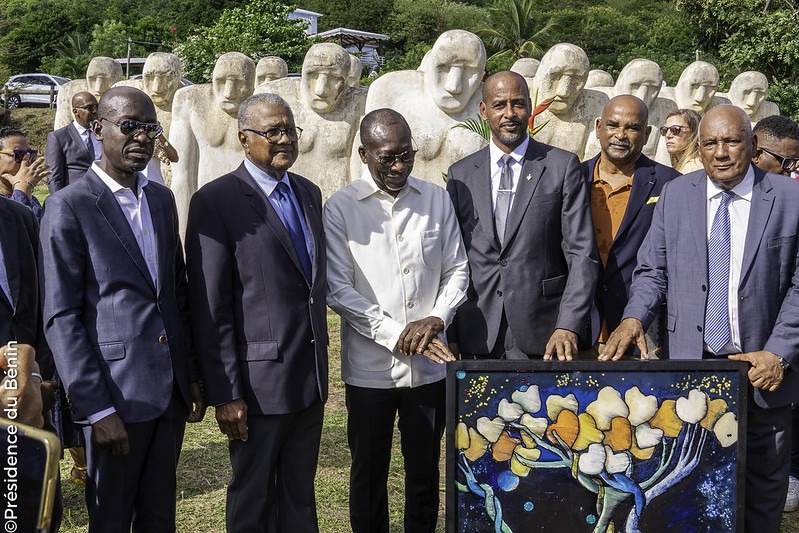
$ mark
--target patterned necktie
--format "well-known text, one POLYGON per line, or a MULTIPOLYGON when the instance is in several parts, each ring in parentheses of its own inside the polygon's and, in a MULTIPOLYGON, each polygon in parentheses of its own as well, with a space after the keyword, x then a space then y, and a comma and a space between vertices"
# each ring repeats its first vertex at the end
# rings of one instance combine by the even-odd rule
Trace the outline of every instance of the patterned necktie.
POLYGON ((730 191, 723 191, 720 204, 714 218, 708 242, 708 293, 706 305, 704 339, 709 348, 718 354, 731 340, 731 334, 729 324, 728 299, 730 267, 731 241, 731 227, 728 207, 735 195, 730 191))
POLYGON ((91 133, 89 130, 85 130, 86 144, 91 160, 94 161, 95 159, 95 153, 93 143, 91 137, 91 133))
POLYGON ((500 245, 504 244, 504 237, 511 203, 512 185, 512 172, 510 166, 512 159, 511 154, 506 154, 501 157, 503 165, 501 170, 499 186, 496 201, 494 215, 495 229, 498 239, 500 245))
POLYGON ((300 216, 291 200, 291 191, 286 183, 279 181, 276 188, 278 195, 278 201, 284 216, 284 223, 289 233, 303 270, 307 279, 311 280, 312 271, 311 262, 307 247, 299 216, 300 216))

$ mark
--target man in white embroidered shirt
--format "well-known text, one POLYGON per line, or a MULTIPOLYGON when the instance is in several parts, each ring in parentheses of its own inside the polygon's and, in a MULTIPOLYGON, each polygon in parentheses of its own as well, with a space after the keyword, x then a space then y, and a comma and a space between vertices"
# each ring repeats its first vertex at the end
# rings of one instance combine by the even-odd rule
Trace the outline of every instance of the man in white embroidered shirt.
POLYGON ((410 128, 402 115, 390 109, 378 109, 366 115, 361 123, 359 156, 370 172, 333 195, 325 206, 323 220, 327 238, 329 305, 342 316, 342 377, 346 384, 346 400, 348 411, 348 439, 352 456, 350 499, 350 516, 353 532, 389 532, 387 481, 394 421, 398 413, 405 469, 405 531, 434 532, 437 518, 440 443, 444 426, 445 390, 445 362, 454 360, 443 334, 464 298, 468 283, 468 262, 451 202, 444 189, 410 176, 415 154, 410 128))

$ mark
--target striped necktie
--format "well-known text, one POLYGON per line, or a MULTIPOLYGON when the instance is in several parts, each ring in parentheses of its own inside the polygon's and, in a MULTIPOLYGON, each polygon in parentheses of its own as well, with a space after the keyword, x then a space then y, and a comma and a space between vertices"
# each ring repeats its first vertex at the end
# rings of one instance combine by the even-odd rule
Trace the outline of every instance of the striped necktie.
POLYGON ((729 316, 728 301, 730 266, 731 242, 731 229, 729 211, 728 207, 735 195, 730 191, 723 191, 720 204, 714 218, 708 242, 708 293, 706 305, 704 339, 709 348, 717 355, 731 340, 731 333, 729 325, 729 316))

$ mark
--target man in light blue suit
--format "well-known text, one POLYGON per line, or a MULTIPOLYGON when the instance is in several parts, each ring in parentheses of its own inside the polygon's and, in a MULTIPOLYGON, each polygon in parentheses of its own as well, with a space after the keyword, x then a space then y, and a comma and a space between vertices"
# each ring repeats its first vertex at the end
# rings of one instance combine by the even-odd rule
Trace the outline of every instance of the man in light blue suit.
POLYGON ((45 334, 73 408, 74 419, 84 425, 87 461, 86 494, 90 532, 130 532, 132 522, 134 532, 171 532, 175 530, 176 467, 186 420, 199 421, 204 411, 194 360, 190 355, 186 278, 174 201, 169 189, 147 180, 140 172, 149 162, 159 132, 154 105, 144 93, 129 86, 109 89, 100 101, 99 120, 93 123, 93 132, 102 143, 103 156, 80 181, 48 197, 40 234, 40 276, 45 334))
POLYGON ((787 488, 789 461, 790 404, 799 400, 799 270, 797 229, 799 225, 799 183, 787 177, 764 172, 750 163, 757 144, 747 115, 737 107, 727 105, 714 108, 702 120, 699 133, 700 157, 705 169, 677 178, 665 186, 657 203, 650 230, 640 250, 630 296, 620 325, 612 334, 600 359, 618 359, 633 341, 647 357, 644 332, 665 296, 667 303, 667 337, 671 359, 725 358, 749 363, 750 399, 747 409, 747 429, 745 531, 778 532, 787 488))

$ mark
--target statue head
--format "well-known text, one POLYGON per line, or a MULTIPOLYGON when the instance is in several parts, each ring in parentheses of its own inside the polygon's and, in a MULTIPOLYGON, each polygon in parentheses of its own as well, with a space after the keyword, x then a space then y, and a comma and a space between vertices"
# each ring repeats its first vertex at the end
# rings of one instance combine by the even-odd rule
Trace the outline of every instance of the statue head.
POLYGON ((441 110, 448 114, 458 113, 464 109, 479 88, 485 70, 486 52, 482 41, 473 33, 463 30, 449 30, 440 35, 430 51, 425 56, 418 70, 425 72, 425 88, 427 93, 441 110))
POLYGON ((548 110, 557 115, 563 114, 573 108, 579 98, 587 80, 589 68, 589 60, 583 49, 570 43, 560 43, 549 49, 542 58, 536 77, 536 84, 539 99, 555 98, 548 110))
POLYGON ((86 78, 88 89, 95 97, 99 101, 100 97, 114 84, 120 81, 123 75, 122 65, 110 57, 99 56, 91 59, 86 72, 86 78))
POLYGON ((756 71, 747 71, 738 75, 733 81, 730 87, 729 98, 733 104, 743 109, 750 118, 754 117, 768 94, 768 81, 766 77, 763 73, 756 71))
POLYGON ((149 55, 144 65, 142 76, 142 90, 148 94, 157 107, 170 107, 175 93, 181 86, 182 67, 179 58, 173 54, 169 53, 156 52, 149 55))
POLYGON ((593 69, 589 71, 586 83, 584 88, 605 87, 614 87, 614 81, 612 76, 609 72, 599 69, 593 69))
POLYGON ((661 67, 653 61, 645 59, 634 59, 627 64, 622 70, 619 75, 615 87, 615 95, 621 95, 626 94, 633 95, 644 101, 650 110, 660 92, 663 80, 663 76, 661 67))
POLYGON ((510 69, 510 71, 515 72, 524 77, 528 84, 528 86, 533 86, 535 75, 540 65, 540 61, 533 58, 519 58, 510 69))
POLYGON ((703 61, 694 61, 682 73, 675 87, 675 98, 678 108, 685 109, 691 109, 701 114, 706 110, 717 90, 719 81, 719 73, 715 66, 703 61))
POLYGON ((349 86, 355 88, 359 87, 363 69, 361 60, 355 55, 349 54, 350 62, 350 70, 348 82, 349 86))
POLYGON ((341 98, 349 87, 351 65, 349 53, 339 45, 332 43, 319 43, 312 46, 308 51, 303 62, 301 84, 301 98, 314 111, 321 114, 328 113, 336 109, 341 98))
POLYGON ((267 81, 271 81, 286 77, 288 74, 288 67, 286 61, 279 57, 275 56, 268 56, 260 59, 257 64, 255 75, 255 85, 256 87, 267 81))
POLYGON ((245 55, 238 52, 229 52, 220 56, 217 60, 213 71, 212 82, 215 99, 220 108, 229 114, 236 115, 240 104, 254 92, 255 66, 254 61, 245 55))

